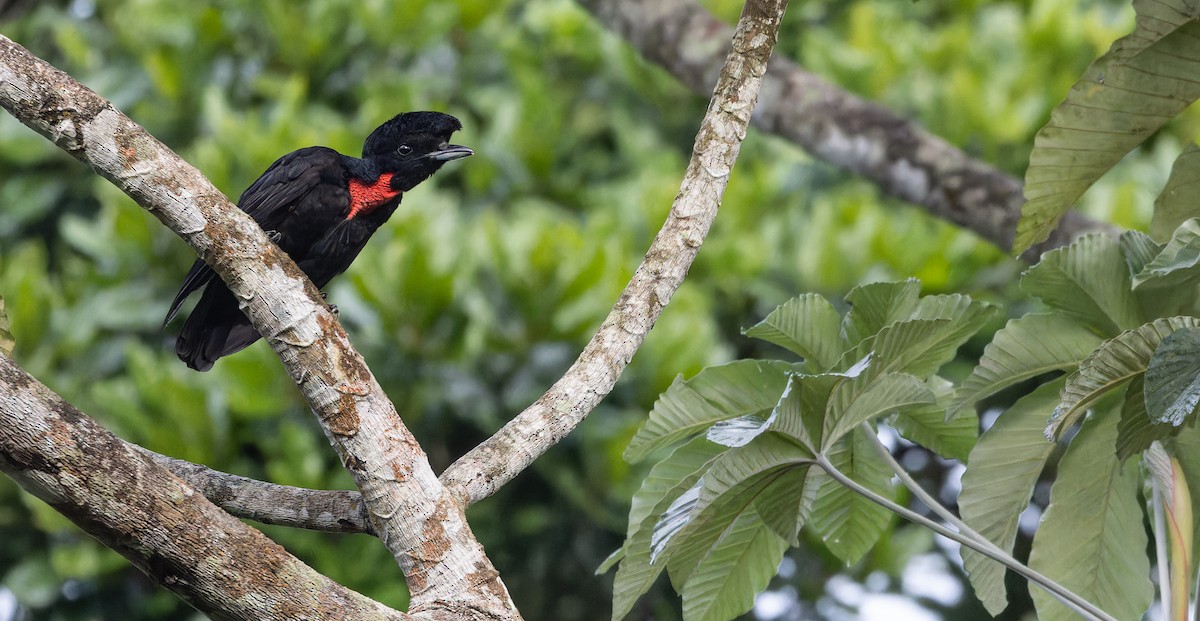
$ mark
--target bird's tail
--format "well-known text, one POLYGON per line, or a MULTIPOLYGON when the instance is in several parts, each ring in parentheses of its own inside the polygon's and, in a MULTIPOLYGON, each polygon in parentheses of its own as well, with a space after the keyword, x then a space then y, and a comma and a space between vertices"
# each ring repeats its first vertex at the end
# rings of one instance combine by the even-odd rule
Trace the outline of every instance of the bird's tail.
POLYGON ((205 289, 198 304, 186 321, 176 343, 176 355, 193 370, 204 371, 210 370, 217 359, 241 350, 258 340, 260 336, 239 308, 236 300, 228 288, 217 282, 212 282, 205 289))

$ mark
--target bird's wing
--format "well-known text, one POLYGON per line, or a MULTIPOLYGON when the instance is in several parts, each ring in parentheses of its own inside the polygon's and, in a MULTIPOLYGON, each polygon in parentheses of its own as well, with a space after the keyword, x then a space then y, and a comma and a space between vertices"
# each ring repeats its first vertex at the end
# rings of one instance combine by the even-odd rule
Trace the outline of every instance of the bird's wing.
POLYGON ((238 202, 239 207, 246 212, 265 230, 269 231, 277 228, 294 210, 304 196, 324 181, 341 183, 345 180, 324 180, 321 175, 344 170, 341 155, 334 150, 324 147, 308 147, 285 155, 270 166, 241 196, 238 202))
MULTIPOLYGON (((294 210, 303 197, 322 183, 322 171, 341 171, 342 156, 334 150, 324 147, 309 147, 286 154, 273 163, 239 198, 238 206, 255 220, 264 231, 276 230, 294 210)), ((172 303, 164 321, 164 325, 170 322, 176 314, 184 301, 191 293, 205 287, 215 276, 215 272, 202 260, 197 260, 189 271, 172 303)))

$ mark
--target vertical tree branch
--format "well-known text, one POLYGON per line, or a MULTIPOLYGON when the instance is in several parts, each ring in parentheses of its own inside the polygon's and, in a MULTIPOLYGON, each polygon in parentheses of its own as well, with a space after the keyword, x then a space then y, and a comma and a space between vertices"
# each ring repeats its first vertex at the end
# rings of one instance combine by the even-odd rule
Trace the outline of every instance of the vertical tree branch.
POLYGON ((218 619, 290 621, 301 618, 404 620, 409 617, 337 584, 301 562, 265 536, 214 505, 162 467, 116 437, 20 369, 9 357, 0 354, 0 470, 106 545, 125 556, 145 573, 192 605, 218 619))
POLYGON ((490 496, 578 425, 610 391, 686 275, 714 219, 754 109, 786 5, 786 0, 749 0, 745 6, 707 112, 696 138, 693 153, 680 189, 667 218, 642 262, 601 327, 566 374, 535 402, 492 437, 450 466, 441 479, 468 503, 490 496))
POLYGON ((448 616, 508 619, 519 617, 500 578, 467 524, 460 506, 439 483, 417 441, 399 419, 393 406, 309 280, 246 214, 237 209, 196 170, 104 99, 7 38, 0 35, 0 106, 114 183, 187 241, 214 269, 237 296, 255 328, 268 340, 301 390, 363 496, 376 531, 397 560, 409 583, 413 611, 445 611, 448 616))

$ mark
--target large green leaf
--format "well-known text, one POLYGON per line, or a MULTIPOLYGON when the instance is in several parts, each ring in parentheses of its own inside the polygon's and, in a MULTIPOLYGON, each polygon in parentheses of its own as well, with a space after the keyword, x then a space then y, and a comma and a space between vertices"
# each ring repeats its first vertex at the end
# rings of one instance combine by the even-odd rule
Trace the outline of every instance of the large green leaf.
MULTIPOLYGON (((856 563, 873 547, 890 522, 892 514, 886 509, 850 490, 819 470, 813 469, 813 473, 820 473, 809 484, 819 486, 807 523, 819 534, 831 552, 848 565, 856 563)), ((860 484, 888 498, 893 498, 892 472, 875 451, 873 440, 861 429, 856 428, 828 451, 828 458, 834 467, 860 484)))
POLYGON ((1156 423, 1151 421, 1146 411, 1144 391, 1144 373, 1131 378, 1127 385, 1122 405, 1116 444, 1116 453, 1122 461, 1149 448, 1152 442, 1164 440, 1174 435, 1178 429, 1169 423, 1156 423))
POLYGON ((926 383, 937 399, 932 405, 909 408, 888 421, 902 436, 948 459, 956 459, 966 462, 979 434, 978 419, 973 411, 950 420, 946 419, 946 403, 954 392, 954 387, 952 383, 940 377, 935 376, 926 383))
MULTIPOLYGON (((661 498, 648 510, 639 507, 638 515, 643 517, 635 525, 632 519, 630 525, 632 532, 627 538, 623 549, 624 553, 614 579, 613 594, 612 620, 616 621, 625 617, 641 595, 648 591, 664 568, 665 564, 651 562, 651 544, 655 526, 660 516, 676 503, 679 497, 694 489, 696 483, 707 469, 702 468, 685 476, 662 493, 648 491, 642 498, 648 498, 651 493, 661 498)), ((700 439, 687 446, 700 447, 698 443, 707 441, 700 439)), ((662 479, 674 478, 663 473, 662 479)))
POLYGON ((744 360, 706 368, 688 381, 677 379, 670 388, 660 396, 646 422, 634 436, 624 454, 628 461, 638 461, 654 451, 707 429, 717 422, 744 416, 760 416, 765 420, 776 405, 788 381, 793 365, 774 361, 744 360))
POLYGON ((4 299, 0 295, 0 355, 11 355, 15 342, 10 329, 9 319, 5 310, 4 299))
POLYGON ((1177 426, 1192 418, 1200 402, 1200 328, 1181 328, 1165 337, 1154 352, 1145 374, 1145 407, 1151 421, 1158 423, 1168 423, 1177 426))
POLYGON ((765 490, 773 489, 772 484, 784 479, 793 471, 807 468, 813 455, 777 433, 766 433, 747 446, 728 450, 712 462, 711 466, 691 488, 681 494, 661 514, 653 529, 650 553, 651 562, 661 565, 665 561, 677 590, 681 590, 687 579, 723 532, 741 512, 751 508, 765 490))
POLYGON ((844 320, 843 329, 849 345, 855 345, 894 322, 907 318, 916 306, 921 285, 915 278, 899 282, 885 282, 871 283, 855 287, 844 297, 851 307, 844 320))
MULTIPOLYGON (((1011 553, 1018 530, 1019 518, 1029 503, 1031 495, 1045 464, 1056 446, 1044 437, 1045 423, 1057 402, 1063 379, 1043 385, 1019 400, 1003 413, 987 431, 982 434, 971 453, 968 465, 962 479, 962 489, 957 503, 963 520, 974 529, 1002 549, 1011 553)), ((1008 604, 1004 578, 1006 570, 1002 565, 982 555, 963 548, 962 552, 964 565, 977 596, 991 614, 998 615, 1008 604)))
POLYGON ((1185 221, 1200 216, 1200 203, 1196 199, 1200 189, 1200 146, 1189 144, 1174 162, 1167 183, 1156 199, 1154 212, 1149 230, 1156 239, 1167 240, 1177 227, 1185 221))
POLYGON ((1081 363, 1079 369, 1069 376, 1061 396, 1061 403, 1056 409, 1047 430, 1048 435, 1057 438, 1077 420, 1095 400, 1145 371, 1155 350, 1163 339, 1177 329, 1200 326, 1200 319, 1192 317, 1171 317, 1157 320, 1121 334, 1104 342, 1095 352, 1081 363))
POLYGON ((805 494, 805 484, 808 479, 809 465, 789 470, 762 490, 753 503, 760 517, 778 536, 794 546, 799 545, 798 535, 803 522, 805 503, 811 501, 814 494, 805 494))
POLYGON ((813 371, 822 371, 828 369, 837 361, 845 347, 840 333, 841 317, 830 303, 818 294, 808 293, 789 300, 774 310, 761 322, 744 331, 744 335, 768 341, 785 348, 803 357, 813 371))
POLYGON ((1087 234, 1068 246, 1045 253, 1040 262, 1025 272, 1020 281, 1022 289, 1053 307, 1081 320, 1085 324, 1097 330, 1104 336, 1111 336, 1140 324, 1139 311, 1131 289, 1130 277, 1117 240, 1102 234, 1087 234))
POLYGON ((1135 288, 1152 288, 1156 290, 1180 287, 1200 281, 1200 220, 1191 219, 1186 221, 1173 231, 1169 240, 1163 249, 1139 272, 1133 276, 1132 283, 1135 288))
POLYGON ((735 618, 753 607, 756 595, 765 588, 777 569, 788 544, 768 528, 753 508, 740 514, 728 528, 688 578, 683 589, 683 616, 686 621, 722 621, 735 618))
POLYGON ((969 377, 962 383, 948 412, 949 417, 956 416, 978 401, 1007 387, 1051 371, 1073 369, 1103 341, 1100 337, 1074 319, 1055 313, 1030 314, 1009 321, 1004 328, 996 332, 991 343, 986 346, 979 363, 969 377))
POLYGON ((1024 185, 1026 199, 1012 249, 1017 254, 1047 237, 1062 216, 1088 188, 1125 155, 1200 97, 1200 82, 1193 79, 1200 64, 1200 22, 1196 22, 1197 8, 1181 0, 1143 0, 1133 3, 1138 14, 1134 32, 1114 44, 1110 51, 1092 63, 1036 136, 1024 185))
POLYGON ((828 373, 819 375, 793 375, 773 415, 770 425, 771 429, 794 439, 810 450, 816 452, 821 444, 826 413, 832 391, 850 378, 842 374, 828 373))
MULTIPOLYGON (((1115 412, 1103 412, 1084 423, 1059 465, 1048 508, 1035 535, 1029 565, 1090 601, 1118 619, 1139 619, 1151 604, 1154 592, 1151 582, 1143 511, 1138 500, 1140 478, 1137 462, 1120 462, 1114 451, 1117 433, 1118 417, 1115 412)), ((1040 621, 1075 620, 1076 614, 1040 589, 1031 588, 1040 621)))
POLYGON ((639 489, 632 498, 627 531, 627 538, 631 538, 646 520, 653 515, 653 509, 682 481, 689 480, 688 487, 692 485, 712 461, 725 451, 725 447, 713 443, 701 437, 679 447, 650 470, 639 489))
POLYGON ((936 403, 935 396, 922 380, 912 375, 901 373, 891 373, 876 378, 864 389, 847 402, 844 409, 831 411, 825 418, 821 443, 823 450, 827 450, 830 446, 860 424, 873 418, 894 412, 907 410, 919 405, 927 405, 936 403))
POLYGON ((1119 240, 1120 251, 1128 267, 1131 278, 1140 272, 1161 252, 1163 245, 1157 243, 1149 235, 1136 230, 1128 230, 1121 234, 1119 240))

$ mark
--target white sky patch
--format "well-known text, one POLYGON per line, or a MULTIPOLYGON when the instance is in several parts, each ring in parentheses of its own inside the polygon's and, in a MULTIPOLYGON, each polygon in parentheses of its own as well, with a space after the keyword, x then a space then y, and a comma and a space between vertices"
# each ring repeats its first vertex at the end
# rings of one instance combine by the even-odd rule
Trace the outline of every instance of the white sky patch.
POLYGON ((903 596, 890 594, 875 594, 865 599, 859 608, 859 621, 942 621, 942 617, 938 614, 925 608, 908 598, 903 596))
POLYGON ((948 607, 960 601, 963 595, 962 583, 949 572, 945 558, 936 554, 922 554, 912 558, 903 571, 901 581, 904 592, 915 597, 923 597, 948 607))
POLYGON ((16 599, 12 592, 6 588, 0 587, 0 621, 12 621, 18 618, 18 607, 16 599))

